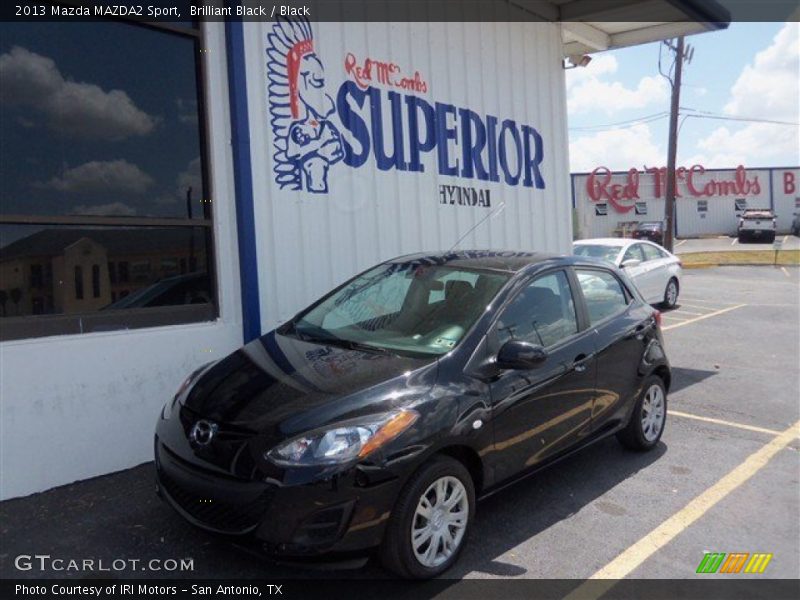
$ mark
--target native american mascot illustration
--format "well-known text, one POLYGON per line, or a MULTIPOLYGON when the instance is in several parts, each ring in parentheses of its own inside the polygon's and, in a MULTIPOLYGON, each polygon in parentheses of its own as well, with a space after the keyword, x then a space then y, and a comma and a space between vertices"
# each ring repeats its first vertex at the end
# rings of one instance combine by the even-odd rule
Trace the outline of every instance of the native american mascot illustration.
POLYGON ((328 193, 328 172, 331 165, 342 159, 343 153, 340 132, 329 118, 335 110, 333 99, 325 91, 324 67, 315 52, 313 33, 308 20, 282 20, 274 24, 268 36, 267 55, 269 104, 274 140, 274 169, 276 182, 282 189, 303 190, 314 193, 328 193))

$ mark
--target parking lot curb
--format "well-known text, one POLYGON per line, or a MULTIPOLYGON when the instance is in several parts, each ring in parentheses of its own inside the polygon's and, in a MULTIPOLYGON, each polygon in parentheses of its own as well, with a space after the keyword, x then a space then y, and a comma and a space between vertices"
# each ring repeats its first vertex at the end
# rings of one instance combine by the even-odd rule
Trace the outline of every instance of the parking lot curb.
POLYGON ((781 267, 794 268, 800 267, 800 265, 792 264, 755 263, 729 263, 710 262, 706 263, 683 264, 682 269, 701 269, 715 267, 726 267, 730 266, 745 267, 773 267, 777 268, 781 267))

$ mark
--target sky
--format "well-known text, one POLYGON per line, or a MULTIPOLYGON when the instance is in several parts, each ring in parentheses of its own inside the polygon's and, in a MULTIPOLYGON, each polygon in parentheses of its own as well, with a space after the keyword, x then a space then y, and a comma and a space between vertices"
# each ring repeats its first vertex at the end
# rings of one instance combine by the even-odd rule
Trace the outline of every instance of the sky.
MULTIPOLYGON (((695 48, 691 63, 684 65, 680 104, 682 108, 678 141, 678 166, 702 165, 707 168, 800 166, 800 23, 732 23, 727 30, 688 36, 685 41, 695 48), (780 121, 791 124, 766 123, 762 120, 780 121), (738 120, 717 119, 708 116, 725 117, 738 120)), ((666 165, 671 84, 659 73, 659 51, 661 46, 662 69, 667 72, 672 62, 672 53, 660 43, 594 54, 588 67, 566 71, 570 145, 570 168, 572 172, 585 172, 601 166, 616 170, 666 165)))

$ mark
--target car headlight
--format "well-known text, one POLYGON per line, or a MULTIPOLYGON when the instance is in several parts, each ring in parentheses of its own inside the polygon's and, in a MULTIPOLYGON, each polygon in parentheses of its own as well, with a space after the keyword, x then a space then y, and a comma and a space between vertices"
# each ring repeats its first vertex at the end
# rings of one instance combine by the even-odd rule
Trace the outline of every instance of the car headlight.
POLYGON ((193 385, 202 373, 211 365, 216 361, 212 361, 203 365, 191 373, 182 383, 173 397, 164 404, 161 415, 162 419, 167 420, 170 416, 174 409, 175 404, 183 394, 185 394, 193 385))
POLYGON ((265 453, 265 458, 281 466, 309 466, 345 463, 355 459, 360 459, 365 457, 399 435, 413 424, 420 415, 415 411, 406 409, 337 426, 303 435, 282 444, 265 453))

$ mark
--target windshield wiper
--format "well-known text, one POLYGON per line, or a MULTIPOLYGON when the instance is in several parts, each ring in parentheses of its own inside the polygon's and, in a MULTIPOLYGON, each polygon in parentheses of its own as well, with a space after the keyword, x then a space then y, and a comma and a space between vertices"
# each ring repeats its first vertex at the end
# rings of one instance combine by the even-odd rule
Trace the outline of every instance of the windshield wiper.
POLYGON ((356 350, 375 353, 384 354, 392 354, 389 350, 385 348, 372 345, 349 340, 341 339, 342 345, 343 345, 351 349, 356 350))

